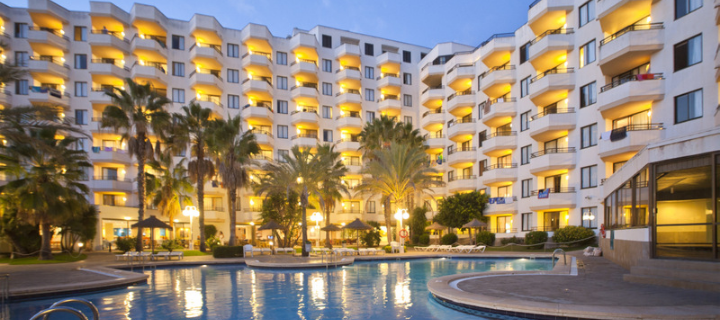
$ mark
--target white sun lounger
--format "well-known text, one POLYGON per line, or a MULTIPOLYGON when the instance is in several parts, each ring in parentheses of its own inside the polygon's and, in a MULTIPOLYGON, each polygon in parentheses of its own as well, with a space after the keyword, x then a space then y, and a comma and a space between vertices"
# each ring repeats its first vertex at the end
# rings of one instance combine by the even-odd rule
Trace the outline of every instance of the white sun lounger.
POLYGON ((484 253, 486 246, 484 245, 478 245, 470 250, 469 252, 475 252, 479 251, 480 253, 484 253))
POLYGON ((129 251, 123 254, 119 255, 115 255, 116 259, 116 261, 121 259, 124 260, 133 259, 137 254, 137 252, 133 252, 129 251))
POLYGON ((161 258, 168 260, 170 256, 170 252, 164 251, 165 252, 160 252, 157 254, 153 254, 151 258, 153 259, 151 260, 157 260, 161 258))
POLYGON ((179 261, 180 260, 184 259, 184 253, 181 251, 173 251, 175 252, 170 252, 168 259, 172 259, 172 257, 177 257, 179 261))
POLYGON ((431 246, 423 247, 415 247, 416 250, 421 251, 433 251, 439 246, 437 245, 429 245, 431 246))
POLYGON ((451 249, 452 251, 452 246, 450 245, 440 245, 435 251, 439 252, 442 251, 446 252, 450 252, 451 249))

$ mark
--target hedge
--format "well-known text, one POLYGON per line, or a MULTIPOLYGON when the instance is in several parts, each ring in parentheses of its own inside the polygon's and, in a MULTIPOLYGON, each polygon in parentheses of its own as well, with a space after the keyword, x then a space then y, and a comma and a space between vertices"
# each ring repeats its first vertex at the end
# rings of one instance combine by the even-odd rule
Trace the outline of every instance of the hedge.
POLYGON ((424 245, 428 245, 430 242, 430 235, 428 234, 424 234, 419 236, 419 244, 424 245))
POLYGON ((212 253, 214 258, 230 258, 243 257, 243 246, 216 246, 212 253))
POLYGON ((487 231, 481 231, 477 234, 476 239, 477 244, 482 244, 486 245, 493 246, 495 242, 495 234, 487 231))
POLYGON ((458 237, 456 234, 452 233, 448 233, 441 238, 441 244, 444 245, 450 245, 455 243, 458 241, 458 237))
POLYGON ((548 233, 544 231, 531 231, 533 232, 528 232, 525 236, 525 244, 528 245, 533 245, 538 244, 535 246, 530 247, 532 248, 540 248, 544 246, 543 242, 547 242, 548 238, 548 233))
MULTIPOLYGON (((587 228, 580 226, 568 226, 558 229, 554 233, 553 239, 555 242, 562 243, 571 242, 589 238, 595 235, 593 231, 587 228)), ((583 245, 592 243, 596 240, 593 238, 577 243, 569 244, 574 246, 583 245)))

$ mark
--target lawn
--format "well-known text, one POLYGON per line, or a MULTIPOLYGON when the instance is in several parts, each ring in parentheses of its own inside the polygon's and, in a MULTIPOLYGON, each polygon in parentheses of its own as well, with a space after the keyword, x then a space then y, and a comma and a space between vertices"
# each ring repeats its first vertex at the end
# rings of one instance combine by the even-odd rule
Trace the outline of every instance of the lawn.
MULTIPOLYGON (((488 246, 485 251, 488 252, 543 252, 552 253, 555 249, 535 249, 528 247, 522 246, 518 246, 496 247, 488 246)), ((587 245, 583 246, 576 246, 574 247, 560 248, 566 252, 581 250, 586 249, 587 245)))
POLYGON ((202 252, 198 250, 180 250, 178 251, 182 251, 184 256, 199 256, 212 255, 212 253, 209 249, 207 252, 202 252))
POLYGON ((85 254, 77 255, 72 255, 65 253, 58 254, 54 254, 54 260, 38 260, 37 256, 26 257, 13 259, 7 258, 0 258, 0 264, 21 265, 49 264, 64 263, 80 261, 86 259, 87 256, 85 254))

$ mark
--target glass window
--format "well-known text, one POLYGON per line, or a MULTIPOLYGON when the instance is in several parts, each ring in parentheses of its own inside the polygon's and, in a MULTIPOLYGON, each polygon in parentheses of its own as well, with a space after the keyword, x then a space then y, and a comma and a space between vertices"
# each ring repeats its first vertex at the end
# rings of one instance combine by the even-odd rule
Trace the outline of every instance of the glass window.
POLYGON ((277 134, 278 138, 285 139, 289 138, 288 137, 288 126, 286 125, 278 125, 277 128, 277 134))
POLYGON ((703 116, 702 104, 703 98, 702 94, 704 90, 701 89, 691 92, 675 97, 675 123, 680 123, 691 120, 699 118, 703 116))
POLYGON ((369 43, 365 43, 365 55, 372 56, 374 56, 374 45, 369 43))
POLYGON ((322 43, 322 47, 327 48, 332 48, 332 37, 328 35, 322 35, 322 39, 321 37, 322 43))
POLYGON ((412 107, 412 96, 407 94, 404 94, 403 97, 403 106, 410 107, 412 107))
POLYGON ((288 88, 288 78, 283 76, 277 76, 277 88, 283 90, 287 90, 288 88))
POLYGON ((172 65, 172 74, 173 76, 177 76, 184 77, 185 75, 185 67, 184 63, 178 62, 173 62, 172 65))
POLYGON ((530 76, 527 77, 523 79, 522 79, 520 84, 521 86, 521 98, 527 96, 529 93, 529 86, 531 78, 530 76))
POLYGON ((287 65, 287 53, 278 51, 277 53, 276 51, 276 63, 280 65, 287 65))
POLYGON ((596 50, 595 41, 593 38, 593 40, 580 47, 580 68, 581 68, 595 61, 596 59, 596 50))
POLYGON ((29 53, 24 51, 16 51, 15 54, 15 65, 18 66, 24 67, 28 67, 29 59, 29 53))
POLYGON ((522 216, 522 231, 531 231, 532 229, 532 213, 523 213, 522 216))
POLYGON ((368 201, 367 203, 366 212, 369 213, 376 213, 376 205, 375 201, 368 201))
POLYGON ((374 89, 367 89, 366 87, 365 92, 365 100, 368 101, 373 101, 375 100, 374 93, 374 89))
POLYGON ((289 150, 279 149, 278 152, 278 161, 281 162, 285 162, 285 158, 288 157, 289 157, 289 150))
POLYGON ((531 196, 531 191, 532 179, 526 179, 521 181, 522 193, 522 198, 527 198, 531 196))
POLYGON ((227 70, 227 74, 228 82, 231 83, 239 83, 239 70, 235 69, 229 69, 227 70))
POLYGON ((412 74, 410 73, 403 73, 403 84, 408 85, 412 85, 412 74))
POLYGON ((185 90, 183 89, 172 88, 172 101, 178 103, 185 103, 185 90))
POLYGON ((581 101, 580 102, 580 107, 582 108, 596 103, 597 99, 596 82, 591 83, 581 87, 580 96, 581 101))
POLYGON ((20 95, 28 95, 29 88, 29 84, 28 80, 17 80, 15 84, 15 94, 20 95))
POLYGON ((228 44, 227 47, 227 56, 230 57, 236 58, 239 57, 239 45, 237 44, 228 44))
POLYGON ((88 95, 88 83, 86 82, 75 82, 75 96, 78 97, 87 97, 88 95))
POLYGON ((528 145, 521 148, 521 165, 524 165, 529 163, 530 162, 531 154, 531 145, 528 145))
POLYGON ((81 26, 75 26, 74 29, 74 41, 87 41, 87 27, 81 26))
POLYGON ((75 110, 75 124, 80 125, 87 125, 87 110, 75 110))
POLYGON ((675 45, 674 50, 674 70, 678 71, 688 67, 702 62, 702 35, 698 35, 679 43, 675 45))
MULTIPOLYGON (((404 122, 407 124, 412 124, 412 117, 410 116, 404 116, 404 122)), ((471 141, 467 141, 468 143, 471 141)))
POLYGON ((323 130, 323 141, 326 142, 332 142, 333 140, 333 131, 331 130, 323 130))
POLYGON ((581 148, 585 148, 597 145, 598 136, 597 131, 597 123, 590 125, 581 128, 581 148))
POLYGON ((15 25, 14 34, 15 38, 27 38, 27 34, 29 29, 28 24, 24 23, 15 23, 15 25))
POLYGON ((85 54, 75 54, 75 69, 87 69, 87 55, 85 54))
POLYGON ((585 189, 586 188, 590 188, 597 187, 597 165, 590 166, 581 168, 581 188, 585 189))
POLYGON ((596 220, 598 219, 597 214, 597 207, 588 207, 586 208, 582 208, 581 213, 582 226, 586 228, 590 228, 593 229, 597 227, 597 223, 596 220))
POLYGON ((529 49, 531 45, 531 43, 529 42, 520 47, 519 53, 520 55, 520 62, 521 64, 525 62, 529 59, 529 49))
POLYGON ((590 0, 584 4, 579 7, 579 26, 581 27, 585 25, 589 22, 595 19, 595 0, 590 0))
POLYGON ((240 98, 238 95, 228 94, 228 108, 231 109, 239 109, 240 107, 240 98))
POLYGON ((323 72, 332 72, 332 61, 327 59, 322 59, 322 68, 323 72))
POLYGON ((374 79, 374 67, 367 67, 366 65, 365 70, 365 78, 370 79, 374 79))
POLYGON ((183 50, 184 50, 184 37, 179 35, 172 35, 172 49, 183 50))
POLYGON ((369 111, 367 111, 366 114, 366 121, 368 121, 369 122, 374 120, 375 118, 375 112, 369 111))
POLYGON ((322 85, 322 94, 328 96, 332 96, 332 84, 323 82, 322 85))
POLYGON ((520 117, 521 131, 525 131, 529 129, 529 125, 530 111, 529 111, 522 113, 520 117))
POLYGON ((403 62, 410 63, 412 62, 411 55, 411 53, 412 52, 403 50, 403 62))
POLYGON ((330 119, 332 118, 332 107, 330 106, 323 106, 322 113, 323 118, 330 119))
POLYGON ((703 0, 675 0, 675 19, 678 19, 702 7, 703 0))
POLYGON ((287 114, 288 112, 288 101, 281 100, 277 100, 277 113, 282 114, 287 114))

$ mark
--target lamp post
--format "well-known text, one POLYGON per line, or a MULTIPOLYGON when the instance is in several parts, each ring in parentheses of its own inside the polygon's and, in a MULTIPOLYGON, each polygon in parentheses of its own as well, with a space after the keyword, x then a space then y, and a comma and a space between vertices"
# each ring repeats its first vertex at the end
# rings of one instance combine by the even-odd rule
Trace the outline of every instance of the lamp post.
POLYGON ((400 233, 404 230, 403 227, 403 220, 409 218, 409 213, 408 215, 407 209, 399 209, 394 216, 397 221, 398 221, 400 226, 398 231, 398 235, 400 239, 400 253, 404 253, 404 244, 405 238, 400 236, 400 233))
POLYGON ((130 222, 131 218, 129 217, 124 217, 124 218, 126 221, 126 238, 130 236, 129 220, 130 222))
POLYGON ((183 215, 189 217, 190 219, 190 238, 189 249, 192 250, 194 249, 193 228, 193 218, 199 216, 199 212, 195 206, 186 206, 186 207, 182 212, 183 215))
POLYGON ((319 222, 323 220, 322 214, 319 212, 313 212, 313 213, 310 218, 311 220, 316 222, 315 230, 317 238, 316 239, 316 246, 319 247, 319 238, 320 240, 319 231, 319 222))

